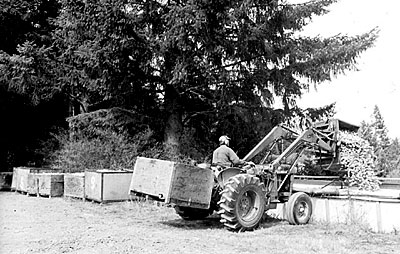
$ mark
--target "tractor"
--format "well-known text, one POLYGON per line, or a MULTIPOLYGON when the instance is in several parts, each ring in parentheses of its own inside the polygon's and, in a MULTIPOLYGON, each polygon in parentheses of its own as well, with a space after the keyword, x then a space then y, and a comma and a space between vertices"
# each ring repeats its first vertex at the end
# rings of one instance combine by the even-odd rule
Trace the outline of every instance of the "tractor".
MULTIPOLYGON (((178 215, 187 220, 202 219, 217 211, 224 226, 228 229, 235 231, 244 231, 256 229, 262 220, 266 211, 270 209, 275 209, 280 202, 285 204, 286 218, 290 224, 308 224, 312 214, 312 201, 309 193, 297 190, 293 184, 295 175, 315 173, 331 176, 338 176, 334 180, 341 179, 347 172, 340 163, 340 149, 339 130, 356 131, 358 127, 337 119, 330 119, 325 121, 310 123, 306 129, 300 133, 284 125, 278 125, 271 130, 242 160, 255 162, 243 167, 229 167, 223 168, 213 165, 198 165, 180 177, 175 181, 156 185, 170 185, 166 195, 159 194, 157 198, 173 205, 178 215), (199 206, 194 200, 203 194, 206 198, 206 206, 199 206), (203 181, 195 172, 212 175, 208 181, 203 181), (173 196, 182 196, 182 193, 189 193, 183 202, 173 196)), ((131 186, 131 193, 146 193, 145 188, 137 184, 144 181, 143 173, 137 173, 135 178, 135 168, 131 186)), ((180 166, 167 176, 172 179, 181 172, 184 167, 180 166)))

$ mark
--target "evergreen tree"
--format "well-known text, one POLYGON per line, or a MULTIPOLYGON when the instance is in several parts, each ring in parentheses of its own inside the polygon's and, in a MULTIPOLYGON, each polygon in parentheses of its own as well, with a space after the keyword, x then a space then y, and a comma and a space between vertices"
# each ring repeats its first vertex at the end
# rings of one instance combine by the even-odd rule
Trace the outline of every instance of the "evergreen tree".
POLYGON ((155 113, 156 103, 158 99, 156 93, 157 88, 148 83, 146 73, 150 67, 146 65, 149 61, 150 53, 149 48, 145 40, 141 35, 141 29, 135 21, 136 17, 131 16, 127 10, 130 1, 113 0, 93 1, 81 1, 61 0, 62 11, 57 20, 57 28, 54 33, 54 42, 53 47, 59 52, 55 52, 58 69, 57 76, 62 78, 55 84, 68 93, 72 101, 79 105, 78 109, 75 113, 92 111, 97 109, 118 106, 134 110, 141 113, 146 112, 151 115, 155 113))
POLYGON ((36 153, 39 149, 41 141, 49 138, 48 130, 54 125, 63 125, 66 115, 63 104, 63 98, 58 96, 52 91, 50 82, 46 84, 47 89, 42 89, 44 85, 42 77, 43 70, 52 67, 47 64, 47 59, 42 57, 43 49, 51 45, 51 33, 54 28, 52 20, 58 16, 59 5, 57 0, 0 0, 0 7, 0 113, 2 120, 0 127, 0 139, 2 143, 0 149, 0 171, 11 170, 13 166, 20 165, 42 161, 42 156, 36 153), (51 100, 41 105, 31 105, 32 101, 39 102, 35 94, 39 91, 47 94, 46 98, 51 100))
POLYGON ((52 45, 46 47, 29 41, 20 47, 17 56, 5 58, 4 63, 0 68, 1 79, 16 91, 29 94, 40 100, 61 91, 84 110, 88 110, 116 105, 137 109, 163 120, 164 144, 175 154, 181 152, 182 134, 185 130, 192 131, 193 136, 201 140, 214 139, 222 133, 235 136, 236 150, 245 152, 274 125, 282 121, 294 112, 298 112, 296 101, 308 88, 311 82, 317 84, 349 70, 356 70, 356 58, 364 51, 372 46, 377 37, 376 29, 354 37, 339 35, 327 38, 302 36, 299 32, 316 16, 326 14, 330 5, 337 0, 320 0, 307 2, 303 4, 292 4, 283 0, 257 1, 204 0, 166 1, 152 0, 148 1, 134 0, 61 0, 62 9, 56 23, 57 27, 52 36, 52 45), (284 110, 272 109, 273 98, 282 99, 284 110))
POLYGON ((400 176, 400 145, 399 141, 396 137, 391 143, 385 150, 385 156, 387 160, 388 167, 386 172, 388 177, 395 177, 399 178, 400 176))
POLYGON ((9 54, 17 53, 17 44, 23 44, 26 40, 33 41, 39 45, 50 43, 51 38, 50 33, 53 27, 51 20, 58 15, 59 5, 57 0, 2 0, 0 3, 0 32, 1 36, 0 43, 0 52, 3 51, 9 54))
POLYGON ((206 0, 204 1, 136 1, 132 2, 132 12, 143 24, 145 36, 152 46, 153 57, 151 63, 158 71, 154 73, 163 91, 164 104, 166 118, 165 141, 167 146, 178 147, 184 123, 191 123, 195 126, 204 126, 204 119, 213 119, 217 125, 208 127, 210 131, 216 133, 229 133, 237 139, 242 137, 244 129, 248 137, 266 134, 266 130, 296 110, 296 101, 312 82, 317 83, 325 81, 347 70, 354 70, 357 56, 363 51, 372 46, 377 36, 375 30, 353 37, 339 35, 327 38, 301 36, 298 32, 311 21, 314 16, 326 14, 328 6, 337 1, 333 0, 310 1, 303 4, 291 4, 286 1, 275 0, 267 1, 242 1, 206 0), (272 111, 271 106, 275 95, 282 100, 285 109, 281 112, 272 111), (271 125, 252 132, 252 128, 266 121, 271 125))
POLYGON ((375 105, 372 118, 373 120, 371 127, 373 131, 373 134, 371 142, 373 146, 377 149, 385 150, 389 145, 390 144, 390 140, 388 136, 388 131, 383 119, 383 118, 377 105, 375 105))
POLYGON ((388 157, 387 150, 390 144, 390 140, 387 134, 387 127, 385 126, 383 118, 377 105, 375 105, 373 113, 373 120, 372 127, 373 133, 372 140, 372 144, 375 148, 375 153, 377 157, 376 166, 379 173, 380 171, 382 176, 387 176, 391 168, 390 158, 388 157))
POLYGON ((363 139, 365 139, 372 145, 373 141, 372 143, 373 137, 373 133, 371 124, 365 121, 362 121, 359 128, 358 133, 363 139))
POLYGON ((396 168, 396 156, 400 156, 400 152, 396 154, 397 150, 398 143, 392 142, 388 136, 388 131, 383 118, 377 105, 375 105, 371 119, 370 123, 363 121, 359 130, 359 133, 361 137, 369 141, 369 142, 374 149, 374 153, 376 158, 375 165, 376 165, 376 169, 380 174, 382 176, 386 176, 390 174, 390 172, 396 168))

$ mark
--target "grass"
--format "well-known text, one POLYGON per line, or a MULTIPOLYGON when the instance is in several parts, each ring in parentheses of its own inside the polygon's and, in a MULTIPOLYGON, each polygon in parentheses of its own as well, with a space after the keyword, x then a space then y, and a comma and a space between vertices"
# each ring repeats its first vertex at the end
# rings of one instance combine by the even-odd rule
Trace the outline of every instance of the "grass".
MULTIPOLYGON (((151 203, 145 202, 131 202, 124 204, 128 207, 131 207, 136 216, 143 216, 145 213, 147 222, 151 224, 155 222, 156 228, 165 228, 179 240, 186 241, 193 237, 204 243, 209 243, 209 245, 203 246, 199 249, 194 246, 191 250, 192 253, 206 253, 198 250, 213 249, 209 246, 213 246, 219 250, 219 253, 361 253, 396 253, 400 248, 400 238, 394 234, 379 234, 371 232, 367 228, 360 224, 348 225, 341 224, 335 225, 331 225, 320 223, 314 223, 307 225, 297 226, 289 225, 287 222, 268 217, 264 221, 259 229, 250 232, 238 233, 228 231, 223 227, 219 221, 219 217, 215 214, 204 220, 192 221, 186 221, 181 219, 175 214, 172 208, 161 206, 157 206, 151 203), (185 232, 182 236, 182 231, 185 232)), ((192 244, 196 246, 202 245, 198 242, 192 244)))
POLYGON ((250 232, 237 233, 226 230, 219 221, 217 213, 204 220, 190 221, 182 220, 171 207, 147 201, 132 201, 101 204, 93 202, 83 202, 77 199, 57 198, 52 199, 31 197, 14 193, 0 193, 0 238, 2 242, 0 253, 60 253, 60 250, 67 253, 142 253, 146 254, 181 253, 201 254, 206 253, 230 254, 239 253, 269 253, 273 254, 332 253, 338 254, 345 253, 360 254, 371 253, 399 253, 400 247, 400 236, 395 234, 381 234, 373 233, 358 225, 331 225, 316 223, 300 226, 289 225, 287 222, 267 217, 258 229, 250 232))

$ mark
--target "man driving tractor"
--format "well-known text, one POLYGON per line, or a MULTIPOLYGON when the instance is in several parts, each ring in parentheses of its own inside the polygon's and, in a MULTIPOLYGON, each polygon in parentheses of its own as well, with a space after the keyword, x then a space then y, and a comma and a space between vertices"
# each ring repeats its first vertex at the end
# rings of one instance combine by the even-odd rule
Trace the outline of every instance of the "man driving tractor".
POLYGON ((212 164, 224 167, 228 167, 246 165, 250 165, 254 163, 244 161, 244 160, 239 159, 239 158, 235 152, 229 147, 229 142, 230 138, 228 136, 224 135, 219 138, 219 144, 220 146, 216 149, 215 149, 213 153, 212 164))

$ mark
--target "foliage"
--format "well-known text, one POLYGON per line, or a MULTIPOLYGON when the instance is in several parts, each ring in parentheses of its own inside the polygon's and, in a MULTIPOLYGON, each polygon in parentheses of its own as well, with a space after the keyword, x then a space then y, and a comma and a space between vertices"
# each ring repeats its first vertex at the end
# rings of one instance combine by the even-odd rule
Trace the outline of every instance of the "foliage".
MULTIPOLYGON (((372 46, 377 35, 375 30, 356 37, 351 37, 340 35, 329 38, 314 38, 302 37, 297 33, 317 15, 322 15, 328 12, 327 7, 335 1, 312 1, 298 5, 289 4, 285 1, 207 1, 159 1, 133 2, 131 11, 144 29, 144 36, 150 43, 152 51, 151 65, 158 71, 152 72, 163 92, 166 114, 166 141, 172 143, 178 139, 182 129, 182 123, 198 129, 204 127, 204 122, 212 124, 208 126, 214 136, 228 132, 239 139, 253 141, 253 137, 260 138, 260 133, 264 134, 273 126, 290 114, 296 104, 296 100, 308 87, 310 81, 317 83, 331 79, 332 75, 340 74, 347 70, 355 69, 356 57, 363 51, 372 46), (275 97, 281 98, 284 106, 284 111, 274 111, 271 107, 275 97), (247 127, 262 125, 262 131, 247 127), (231 125, 238 126, 238 131, 231 125)), ((244 141, 244 146, 249 148, 249 142, 244 141)))
POLYGON ((386 167, 385 176, 390 177, 395 177, 400 178, 400 144, 398 139, 397 138, 393 140, 392 140, 391 144, 380 154, 383 158, 384 159, 380 160, 385 162, 384 166, 386 167))
POLYGON ((227 134, 233 137, 232 146, 241 156, 275 125, 284 121, 297 112, 296 100, 314 84, 328 80, 349 70, 356 70, 356 60, 361 53, 372 46, 377 37, 377 30, 373 29, 357 36, 339 35, 327 38, 316 37, 312 38, 301 35, 302 28, 311 22, 315 16, 326 14, 330 5, 337 0, 321 0, 295 4, 280 0, 262 1, 221 1, 209 0, 201 1, 73 0, 47 1, 36 0, 31 2, 19 0, 4 12, 0 16, 8 19, 5 14, 11 13, 23 21, 29 21, 34 32, 41 27, 46 40, 37 40, 27 35, 12 39, 15 49, 0 53, 0 84, 10 91, 28 96, 37 105, 56 96, 62 95, 71 115, 116 107, 126 109, 153 119, 149 124, 157 141, 164 141, 166 154, 170 148, 171 156, 185 154, 185 140, 200 143, 192 154, 207 152, 220 134, 227 134), (33 19, 25 19, 29 9, 39 10, 40 23, 33 19), (283 109, 273 109, 275 99, 282 100, 283 109), (182 137, 186 133, 193 137, 182 137))
POLYGON ((0 12, 0 34, 2 34, 0 41, 0 86, 4 86, 6 90, 30 97, 34 104, 38 104, 41 97, 47 100, 53 98, 59 91, 53 88, 54 75, 55 67, 52 61, 49 61, 50 47, 52 42, 51 33, 54 28, 51 20, 58 15, 59 6, 57 0, 37 0, 31 1, 17 0, 15 1, 1 1, 0 6, 3 12, 0 12))
POLYGON ((71 137, 80 138, 78 137, 94 138, 101 136, 104 131, 108 130, 120 134, 127 134, 128 136, 132 136, 144 130, 149 128, 149 124, 150 120, 145 116, 141 115, 136 112, 117 107, 113 107, 113 108, 96 110, 88 113, 84 113, 67 118, 69 125, 69 129, 71 137))
POLYGON ((50 34, 53 28, 51 21, 51 19, 56 17, 58 15, 59 5, 57 0, 2 0, 0 3, 0 33, 2 36, 0 40, 0 50, 11 54, 16 53, 17 45, 21 45, 27 41, 31 41, 39 45, 49 44, 50 40, 50 34))
MULTIPOLYGON (((152 132, 147 130, 134 136, 132 139, 123 134, 120 134, 109 130, 105 130, 95 138, 90 138, 83 136, 79 138, 70 138, 69 135, 62 135, 58 137, 62 146, 54 155, 53 166, 64 169, 68 172, 81 172, 86 170, 109 169, 115 170, 128 169, 132 170, 137 156, 152 142, 151 136, 152 132)), ((152 149, 147 149, 146 154, 151 157, 157 155, 151 153, 152 149)))
POLYGON ((155 92, 156 88, 145 82, 149 51, 148 46, 141 36, 134 18, 125 11, 130 1, 116 0, 92 1, 80 1, 62 0, 62 11, 57 20, 57 28, 54 33, 54 48, 58 71, 59 80, 56 81, 56 86, 70 96, 73 102, 79 104, 80 109, 74 113, 86 112, 105 107, 116 106, 134 109, 140 112, 147 111, 153 113, 157 99, 155 92))
POLYGON ((53 126, 64 127, 63 119, 67 113, 64 105, 59 105, 65 102, 63 97, 53 89, 48 74, 53 68, 46 57, 48 51, 47 47, 51 45, 51 32, 54 27, 51 20, 58 15, 59 6, 57 0, 1 0, 0 5, 0 112, 2 116, 2 123, 0 129, 0 139, 2 143, 0 150, 0 170, 10 170, 13 166, 26 165, 35 165, 39 166, 46 163, 46 147, 42 144, 47 143, 48 147, 53 147, 52 137, 49 133, 53 126), (38 91, 43 95, 44 101, 39 103, 38 91))
POLYGON ((375 164, 380 176, 389 176, 398 175, 399 169, 398 157, 400 156, 400 152, 399 145, 397 139, 391 141, 388 135, 388 131, 383 118, 378 107, 379 106, 375 106, 370 122, 362 122, 359 132, 360 136, 369 141, 373 148, 376 159, 375 164))
POLYGON ((120 169, 133 169, 134 164, 137 156, 141 156, 176 161, 191 164, 202 162, 207 159, 202 156, 207 153, 198 144, 190 133, 185 135, 186 139, 181 141, 185 152, 177 155, 168 153, 161 144, 157 140, 157 134, 150 129, 148 124, 149 119, 145 118, 137 113, 120 108, 111 108, 109 109, 102 109, 88 113, 84 113, 68 118, 69 127, 69 131, 55 135, 61 147, 55 153, 51 153, 52 165, 66 170, 72 172, 105 168, 117 170, 120 169))
POLYGON ((390 142, 390 140, 388 136, 388 131, 383 118, 377 105, 375 105, 372 116, 371 117, 371 121, 372 122, 368 123, 364 121, 361 126, 360 130, 360 134, 367 139, 374 148, 376 152, 377 151, 381 149, 383 149, 383 150, 389 146, 390 142))
POLYGON ((34 105, 38 105, 42 101, 47 101, 52 99, 61 92, 52 87, 55 75, 53 62, 48 61, 49 50, 45 46, 39 47, 31 41, 25 41, 22 45, 18 45, 17 50, 18 53, 11 56, 0 52, 0 83, 7 84, 7 90, 29 97, 34 105))
POLYGON ((57 153, 53 164, 73 172, 78 171, 100 169, 105 168, 114 169, 133 168, 136 156, 145 150, 152 150, 155 142, 153 139, 153 133, 140 116, 131 111, 119 108, 110 108, 81 114, 68 118, 69 128, 68 133, 58 136, 62 147, 57 153))
POLYGON ((292 115, 286 119, 286 125, 296 132, 301 133, 309 127, 313 123, 319 122, 326 121, 334 116, 335 112, 335 103, 331 103, 333 104, 328 105, 318 108, 308 108, 304 110, 298 108, 294 111, 292 115))
POLYGON ((170 160, 187 164, 196 164, 207 160, 207 158, 202 158, 203 154, 198 152, 195 146, 187 145, 183 146, 189 148, 184 154, 177 155, 168 153, 161 144, 155 140, 153 132, 149 129, 144 130, 131 137, 125 133, 118 133, 108 129, 100 129, 96 130, 96 136, 89 137, 84 135, 77 136, 76 133, 73 139, 69 134, 58 135, 57 138, 61 145, 60 149, 54 149, 51 155, 51 165, 57 168, 61 168, 69 172, 78 172, 102 169, 120 170, 123 169, 133 170, 137 156, 141 156, 158 159, 170 160))

